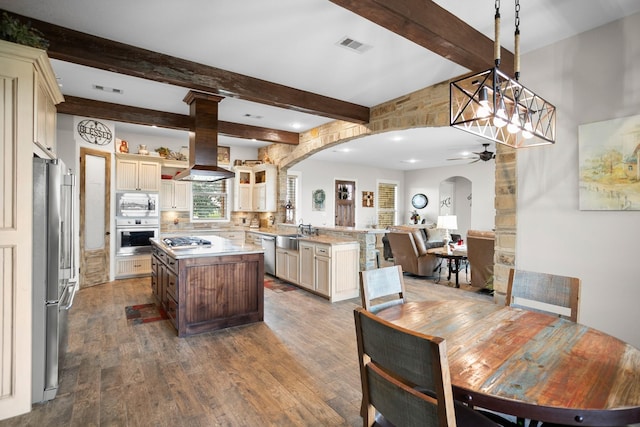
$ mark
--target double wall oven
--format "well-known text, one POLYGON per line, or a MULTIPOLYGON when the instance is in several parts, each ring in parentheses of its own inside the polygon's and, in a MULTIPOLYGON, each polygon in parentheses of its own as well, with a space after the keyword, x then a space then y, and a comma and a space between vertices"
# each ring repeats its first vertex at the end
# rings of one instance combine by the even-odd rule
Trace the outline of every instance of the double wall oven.
POLYGON ((123 192, 117 194, 116 240, 116 256, 127 256, 151 253, 150 238, 159 238, 159 212, 158 193, 123 192))

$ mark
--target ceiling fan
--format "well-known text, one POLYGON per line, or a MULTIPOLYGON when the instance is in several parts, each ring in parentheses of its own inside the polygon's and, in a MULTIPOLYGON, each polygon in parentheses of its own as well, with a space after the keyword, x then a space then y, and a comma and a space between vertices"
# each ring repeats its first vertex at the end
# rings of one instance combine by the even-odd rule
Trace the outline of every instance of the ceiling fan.
POLYGON ((487 147, 491 144, 487 143, 483 143, 484 151, 480 152, 474 152, 475 156, 470 157, 450 158, 446 160, 474 160, 469 164, 477 162, 481 160, 485 162, 495 158, 494 152, 488 151, 487 147))

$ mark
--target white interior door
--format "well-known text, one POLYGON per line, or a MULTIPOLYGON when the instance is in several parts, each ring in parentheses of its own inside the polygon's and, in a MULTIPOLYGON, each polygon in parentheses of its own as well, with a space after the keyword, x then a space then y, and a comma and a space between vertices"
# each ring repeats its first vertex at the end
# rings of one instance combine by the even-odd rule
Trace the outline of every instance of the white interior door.
POLYGON ((110 211, 111 153, 81 147, 80 154, 80 281, 80 288, 104 283, 109 280, 110 264, 110 211))

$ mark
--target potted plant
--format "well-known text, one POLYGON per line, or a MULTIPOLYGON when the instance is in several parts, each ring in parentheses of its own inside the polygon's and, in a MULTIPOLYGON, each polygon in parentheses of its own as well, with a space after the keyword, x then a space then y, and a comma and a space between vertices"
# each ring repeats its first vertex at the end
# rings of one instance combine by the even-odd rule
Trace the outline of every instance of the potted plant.
POLYGON ((7 14, 7 12, 3 12, 0 18, 0 39, 19 44, 32 47, 46 50, 50 43, 45 39, 43 34, 39 30, 32 28, 30 22, 23 24, 17 19, 7 14))

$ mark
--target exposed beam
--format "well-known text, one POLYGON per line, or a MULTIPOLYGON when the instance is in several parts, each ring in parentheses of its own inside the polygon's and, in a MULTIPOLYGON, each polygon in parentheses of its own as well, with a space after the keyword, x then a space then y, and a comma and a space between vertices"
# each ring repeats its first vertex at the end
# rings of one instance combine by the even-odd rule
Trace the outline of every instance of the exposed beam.
MULTIPOLYGON (((430 0, 330 0, 331 2, 365 18, 445 58, 474 72, 485 70, 494 66, 494 42, 449 12, 430 0)), ((501 47, 501 59, 500 70, 513 77, 514 63, 514 57, 512 53, 501 47)), ((493 10, 487 10, 487 19, 493 21, 493 10)))
MULTIPOLYGON (((189 115, 185 115, 98 101, 66 95, 64 102, 57 105, 57 113, 93 117, 102 119, 150 126, 154 125, 159 127, 187 131, 192 128, 192 119, 189 115)), ((218 121, 218 132, 223 135, 247 139, 254 138, 261 141, 294 145, 299 144, 299 133, 252 126, 222 121, 218 121)))
POLYGON ((69 29, 20 15, 6 12, 24 22, 30 21, 33 28, 39 30, 50 43, 47 53, 51 58, 192 89, 255 102, 335 119, 359 123, 368 123, 370 118, 370 109, 366 107, 328 97, 205 65, 125 44, 69 29))

